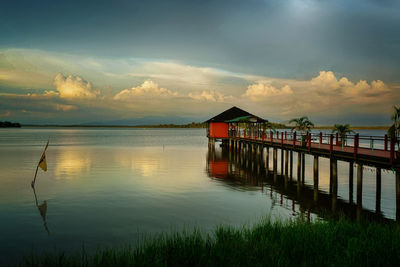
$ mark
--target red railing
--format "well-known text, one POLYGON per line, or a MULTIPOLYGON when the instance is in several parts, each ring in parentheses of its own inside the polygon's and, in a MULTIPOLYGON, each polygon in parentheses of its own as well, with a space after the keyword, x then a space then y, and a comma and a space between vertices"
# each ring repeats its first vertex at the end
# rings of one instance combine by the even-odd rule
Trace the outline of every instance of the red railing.
POLYGON ((233 129, 229 131, 229 137, 234 137, 243 139, 275 143, 281 146, 290 145, 294 148, 297 146, 303 146, 310 151, 313 149, 324 149, 329 150, 329 154, 331 155, 336 152, 345 152, 353 154, 354 159, 357 159, 359 155, 367 155, 388 158, 391 165, 393 161, 397 159, 396 154, 396 143, 386 135, 382 136, 362 136, 358 134, 347 135, 342 139, 338 134, 316 133, 309 133, 303 134, 299 137, 297 132, 287 131, 277 132, 270 131, 268 136, 268 132, 260 131, 243 130, 243 131, 233 129), (348 144, 353 144, 352 146, 348 144))

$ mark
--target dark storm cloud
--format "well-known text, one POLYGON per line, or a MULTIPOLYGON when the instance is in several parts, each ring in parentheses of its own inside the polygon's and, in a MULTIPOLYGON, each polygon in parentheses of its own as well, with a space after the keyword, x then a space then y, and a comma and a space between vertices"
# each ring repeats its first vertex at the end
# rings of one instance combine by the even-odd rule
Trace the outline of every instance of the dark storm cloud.
POLYGON ((221 67, 235 71, 283 77, 307 78, 322 69, 330 69, 356 79, 382 79, 388 82, 399 82, 400 62, 400 14, 399 1, 316 1, 310 0, 264 1, 152 1, 9 1, 3 2, 0 14, 0 29, 3 37, 0 41, 0 46, 11 47, 36 48, 46 50, 117 57, 130 57, 172 59, 194 64, 221 67))

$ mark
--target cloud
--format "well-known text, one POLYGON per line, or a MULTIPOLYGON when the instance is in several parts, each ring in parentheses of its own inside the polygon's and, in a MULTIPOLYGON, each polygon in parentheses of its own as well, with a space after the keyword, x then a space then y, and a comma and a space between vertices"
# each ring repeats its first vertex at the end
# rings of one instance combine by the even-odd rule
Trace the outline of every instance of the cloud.
POLYGON ((269 81, 257 82, 248 86, 243 96, 251 102, 258 105, 264 114, 268 114, 268 116, 276 116, 290 118, 290 116, 296 116, 306 114, 315 114, 329 116, 335 116, 338 114, 379 114, 386 113, 390 107, 398 102, 400 98, 400 92, 394 87, 386 84, 380 80, 374 80, 370 82, 363 80, 356 82, 352 82, 346 77, 337 78, 335 74, 331 71, 320 71, 319 74, 309 80, 273 80, 274 87, 269 81))
POLYGON ((189 93, 188 96, 193 99, 202 101, 219 102, 223 102, 229 98, 231 98, 226 96, 225 96, 221 93, 214 90, 203 90, 202 92, 194 93, 189 93))
POLYGON ((171 100, 173 98, 181 100, 186 100, 186 103, 190 99, 201 101, 218 102, 223 102, 233 97, 231 96, 227 96, 215 90, 203 90, 199 92, 191 92, 187 94, 177 93, 179 92, 160 87, 158 84, 151 80, 146 80, 139 86, 128 89, 123 90, 114 96, 113 99, 119 101, 134 101, 140 99, 146 98, 150 98, 150 97, 154 100, 162 100, 168 98, 171 100))
POLYGON ((269 84, 257 83, 255 84, 249 85, 244 95, 244 96, 249 98, 254 101, 261 101, 268 97, 275 96, 289 95, 293 94, 293 92, 290 86, 286 85, 279 89, 269 84))
POLYGON ((376 78, 372 80, 351 80, 347 75, 343 76, 328 70, 323 70, 306 80, 273 78, 275 77, 238 73, 214 67, 189 65, 173 61, 158 61, 135 58, 107 58, 78 56, 27 49, 0 49, 0 114, 11 110, 10 120, 14 118, 19 110, 25 109, 30 112, 37 112, 39 119, 45 115, 64 116, 82 116, 82 120, 91 121, 88 115, 90 111, 99 118, 117 116, 131 117, 136 116, 158 115, 209 114, 228 108, 231 103, 242 107, 267 118, 289 118, 299 115, 321 114, 328 117, 340 113, 345 115, 357 112, 361 115, 376 114, 386 114, 393 105, 400 102, 400 84, 390 84, 376 78), (94 87, 90 81, 102 87, 101 91, 94 87))
POLYGON ((206 67, 200 67, 182 64, 174 62, 161 62, 152 61, 148 62, 144 62, 134 69, 134 72, 130 73, 129 76, 142 77, 148 77, 154 79, 166 80, 170 80, 176 82, 190 83, 198 85, 206 85, 213 81, 217 77, 223 75, 227 75, 223 71, 212 68, 206 67))
POLYGON ((99 92, 93 89, 91 83, 84 80, 81 77, 72 75, 66 76, 60 73, 55 76, 54 81, 54 85, 55 85, 60 97, 69 99, 78 98, 92 99, 96 98, 99 94, 99 92))
POLYGON ((5 111, 4 113, 0 113, 0 117, 8 117, 12 114, 11 113, 10 111, 5 111))
POLYGON ((157 83, 156 83, 151 80, 146 80, 140 85, 139 86, 128 89, 123 90, 114 96, 114 100, 126 101, 130 100, 134 100, 135 98, 152 97, 168 97, 179 96, 178 92, 163 88, 160 88, 157 83))
POLYGON ((63 104, 56 104, 56 110, 61 111, 70 111, 79 109, 77 107, 73 105, 63 104))
POLYGON ((380 80, 373 81, 369 84, 366 80, 361 80, 356 83, 350 82, 345 76, 338 80, 335 75, 332 71, 320 71, 319 75, 311 80, 310 83, 313 86, 318 90, 322 91, 327 89, 345 96, 354 97, 370 97, 381 96, 385 94, 390 92, 390 88, 386 84, 380 80))

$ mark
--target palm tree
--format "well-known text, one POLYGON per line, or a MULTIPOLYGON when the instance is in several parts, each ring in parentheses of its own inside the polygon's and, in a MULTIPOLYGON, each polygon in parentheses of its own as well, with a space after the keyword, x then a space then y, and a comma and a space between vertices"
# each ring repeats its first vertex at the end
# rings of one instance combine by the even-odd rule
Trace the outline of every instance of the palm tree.
POLYGON ((292 127, 292 131, 295 130, 301 131, 300 132, 302 136, 302 141, 304 142, 306 138, 306 134, 308 134, 311 130, 311 129, 314 125, 309 119, 307 116, 302 116, 304 117, 294 118, 289 121, 289 123, 294 123, 296 124, 292 127))
POLYGON ((295 123, 295 126, 292 127, 292 131, 295 130, 297 130, 301 132, 302 133, 309 133, 314 125, 309 119, 307 116, 305 116, 298 118, 294 118, 289 121, 289 123, 295 123))
POLYGON ((392 107, 394 108, 391 118, 393 122, 392 126, 388 129, 388 135, 392 141, 393 140, 399 146, 400 141, 399 137, 400 133, 400 107, 396 106, 392 107))
POLYGON ((276 132, 276 128, 275 128, 274 124, 268 121, 264 122, 263 121, 262 126, 263 132, 265 133, 267 129, 271 130, 275 133, 276 132))
POLYGON ((340 141, 341 145, 346 139, 346 136, 347 134, 354 133, 354 131, 350 129, 350 125, 348 124, 335 124, 333 129, 332 132, 332 133, 337 132, 340 137, 340 141))

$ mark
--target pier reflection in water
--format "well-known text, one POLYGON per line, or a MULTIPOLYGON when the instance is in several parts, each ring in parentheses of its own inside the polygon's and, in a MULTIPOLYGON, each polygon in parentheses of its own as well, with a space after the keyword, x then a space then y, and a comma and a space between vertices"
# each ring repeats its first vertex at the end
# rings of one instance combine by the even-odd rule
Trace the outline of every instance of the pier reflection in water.
MULTIPOLYGON (((318 160, 314 166, 311 179, 307 179, 305 171, 305 165, 304 154, 284 150, 282 158, 289 159, 278 162, 278 150, 253 151, 244 149, 234 152, 226 147, 220 147, 211 143, 209 146, 207 157, 207 172, 210 178, 219 181, 227 186, 251 190, 257 187, 261 190, 266 192, 266 197, 269 197, 278 204, 282 205, 285 198, 287 208, 290 207, 294 216, 304 217, 309 219, 313 216, 317 216, 324 219, 333 218, 338 219, 341 215, 351 219, 356 219, 360 220, 365 219, 384 222, 393 222, 393 220, 384 217, 380 209, 380 203, 374 211, 363 208, 362 204, 358 205, 353 200, 353 183, 349 183, 349 199, 343 199, 338 196, 338 189, 337 182, 326 191, 320 189, 318 185, 318 160), (299 173, 293 176, 293 158, 298 156, 297 164, 302 166, 297 169, 299 173), (310 184, 306 183, 306 179, 315 182, 310 184), (281 175, 278 171, 278 164, 281 170, 283 170, 281 175)), ((337 165, 332 168, 333 172, 337 172, 337 165)))

